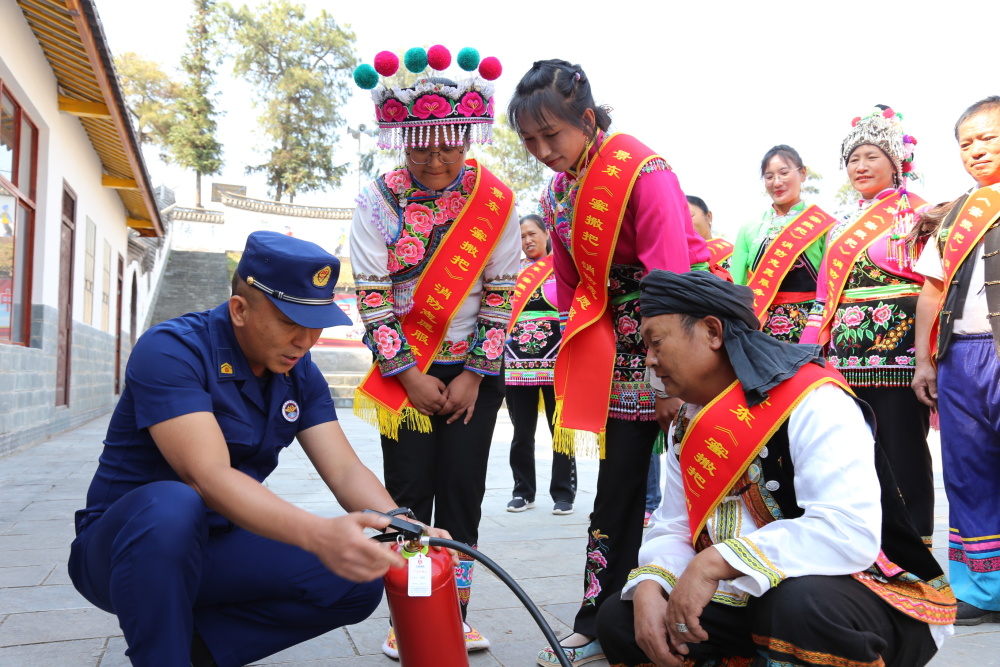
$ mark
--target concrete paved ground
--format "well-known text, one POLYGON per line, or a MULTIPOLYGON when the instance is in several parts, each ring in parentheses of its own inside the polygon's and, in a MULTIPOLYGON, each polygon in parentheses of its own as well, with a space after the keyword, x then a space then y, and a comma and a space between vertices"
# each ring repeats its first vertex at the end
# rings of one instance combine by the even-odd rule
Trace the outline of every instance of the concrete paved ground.
MULTIPOLYGON (((104 417, 0 460, 0 667, 120 667, 128 664, 123 638, 115 618, 91 606, 72 588, 65 569, 69 545, 73 537, 72 514, 81 506, 99 455, 108 417, 104 417)), ((512 429, 502 409, 491 455, 479 548, 512 574, 539 606, 559 637, 567 634, 581 595, 587 516, 592 507, 597 471, 596 461, 579 461, 580 489, 574 515, 552 516, 549 498, 540 494, 535 509, 515 515, 504 511, 513 485, 506 457, 512 429)), ((541 633, 511 592, 484 568, 477 568, 469 621, 493 642, 491 650, 471 655, 472 666, 526 666, 534 664, 534 656, 545 643, 541 633)), ((259 665, 349 666, 397 664, 379 651, 387 628, 388 610, 384 601, 372 618, 356 626, 340 629, 262 661, 259 665)), ((268 484, 288 500, 323 515, 335 515, 341 511, 300 450, 293 444, 268 484)), ((931 663, 932 667, 1000 666, 1000 624, 960 629, 931 663)), ((374 431, 345 411, 341 418, 346 431, 364 461, 378 473, 381 469, 381 453, 374 431)), ((934 553, 944 561, 947 529, 947 506, 937 473, 938 505, 934 553)), ((539 489, 548 489, 548 436, 541 432, 537 449, 539 489)))

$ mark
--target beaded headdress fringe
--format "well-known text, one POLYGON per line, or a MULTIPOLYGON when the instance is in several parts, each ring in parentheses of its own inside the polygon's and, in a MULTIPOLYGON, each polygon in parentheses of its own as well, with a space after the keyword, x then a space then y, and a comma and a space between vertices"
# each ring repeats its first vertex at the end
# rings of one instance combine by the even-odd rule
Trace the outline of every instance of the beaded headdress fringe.
MULTIPOLYGON (((379 76, 392 77, 399 69, 399 59, 393 52, 383 51, 376 55, 373 66, 362 63, 354 72, 354 78, 359 87, 371 90, 379 127, 378 146, 384 149, 401 149, 424 148, 440 145, 461 146, 466 143, 491 144, 493 137, 493 81, 501 75, 502 67, 494 56, 480 60, 478 52, 469 46, 459 52, 457 62, 464 71, 471 72, 477 68, 480 76, 472 76, 456 82, 443 78, 420 78, 410 87, 388 86, 379 82, 379 76)), ((426 50, 416 47, 406 52, 404 63, 408 71, 418 74, 428 68, 440 72, 451 64, 451 54, 445 47, 438 45, 426 50)))

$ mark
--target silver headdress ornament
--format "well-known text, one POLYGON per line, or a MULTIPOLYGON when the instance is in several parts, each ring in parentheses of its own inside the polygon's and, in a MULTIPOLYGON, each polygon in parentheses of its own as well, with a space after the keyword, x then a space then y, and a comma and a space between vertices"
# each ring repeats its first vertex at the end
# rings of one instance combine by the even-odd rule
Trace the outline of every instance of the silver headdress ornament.
MULTIPOLYGON (((500 76, 502 68, 498 58, 488 57, 481 60, 477 49, 467 47, 460 50, 456 59, 461 69, 469 73, 478 68, 479 74, 456 82, 440 77, 421 77, 411 86, 405 88, 391 87, 379 83, 379 76, 390 77, 399 70, 399 58, 393 52, 383 51, 375 56, 374 65, 362 64, 354 70, 354 79, 359 87, 372 91, 379 128, 378 146, 385 149, 425 148, 434 145, 461 146, 467 141, 480 144, 492 144, 492 128, 494 112, 494 86, 491 82, 500 76)), ((408 71, 419 75, 428 68, 439 72, 451 65, 451 54, 444 46, 436 45, 426 50, 418 47, 409 49, 404 56, 403 63, 408 71)))
POLYGON ((885 153, 893 163, 895 168, 897 187, 905 187, 906 180, 913 172, 912 165, 916 140, 911 136, 904 133, 902 127, 902 115, 883 105, 879 105, 866 115, 857 117, 852 121, 852 129, 843 141, 841 149, 843 163, 842 168, 846 165, 851 153, 860 145, 874 145, 885 153))
POLYGON ((894 213, 893 226, 886 240, 886 252, 889 259, 895 260, 901 269, 912 267, 918 256, 916 245, 907 238, 916 218, 906 189, 907 179, 914 174, 913 169, 914 149, 917 143, 915 138, 904 133, 902 127, 902 116, 889 107, 877 104, 867 115, 853 118, 852 129, 845 138, 841 146, 842 168, 846 166, 851 154, 859 146, 872 145, 883 151, 893 163, 895 170, 895 185, 900 195, 899 203, 894 213))

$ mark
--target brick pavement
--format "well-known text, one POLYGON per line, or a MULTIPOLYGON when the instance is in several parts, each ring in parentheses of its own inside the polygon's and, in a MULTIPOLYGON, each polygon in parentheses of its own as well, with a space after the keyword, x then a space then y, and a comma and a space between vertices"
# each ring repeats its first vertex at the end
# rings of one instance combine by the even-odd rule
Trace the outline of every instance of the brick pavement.
MULTIPOLYGON (((108 419, 107 415, 0 460, 0 667, 121 667, 129 664, 124 655, 125 646, 115 618, 89 605, 70 585, 65 564, 73 534, 72 513, 80 508, 99 454, 108 419)), ((536 508, 516 515, 504 511, 512 483, 506 455, 512 428, 502 410, 491 455, 480 541, 481 549, 511 573, 539 606, 559 637, 568 634, 581 591, 586 516, 592 507, 597 470, 596 461, 579 461, 580 490, 574 515, 552 516, 546 496, 539 496, 536 508)), ((469 621, 493 642, 491 650, 471 655, 473 667, 501 665, 523 667, 534 664, 534 656, 544 644, 543 636, 511 592, 483 568, 477 569, 469 621)), ((312 667, 373 665, 377 667, 398 664, 380 654, 389 613, 384 601, 372 618, 356 626, 337 630, 256 664, 312 667)), ((299 448, 292 446, 283 455, 281 464, 268 483, 275 491, 296 504, 327 516, 341 512, 299 448)), ((960 629, 931 663, 932 667, 1000 666, 1000 624, 960 629)), ((378 473, 381 468, 381 452, 373 430, 347 413, 341 422, 362 459, 378 473)), ((934 553, 943 560, 947 526, 947 513, 939 472, 936 476, 939 498, 934 553)), ((548 489, 547 434, 538 441, 538 489, 548 489)), ((602 660, 593 667, 608 665, 602 660)))

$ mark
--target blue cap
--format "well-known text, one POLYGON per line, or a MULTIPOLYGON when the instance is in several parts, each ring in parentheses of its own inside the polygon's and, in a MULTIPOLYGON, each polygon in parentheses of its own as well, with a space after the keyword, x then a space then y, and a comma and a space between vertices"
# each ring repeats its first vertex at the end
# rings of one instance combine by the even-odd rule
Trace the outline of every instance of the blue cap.
POLYGON ((275 306, 290 319, 301 326, 314 329, 354 324, 334 301, 334 289, 340 273, 340 260, 314 243, 276 232, 258 231, 249 235, 242 257, 237 268, 238 275, 252 287, 263 291, 275 306))

